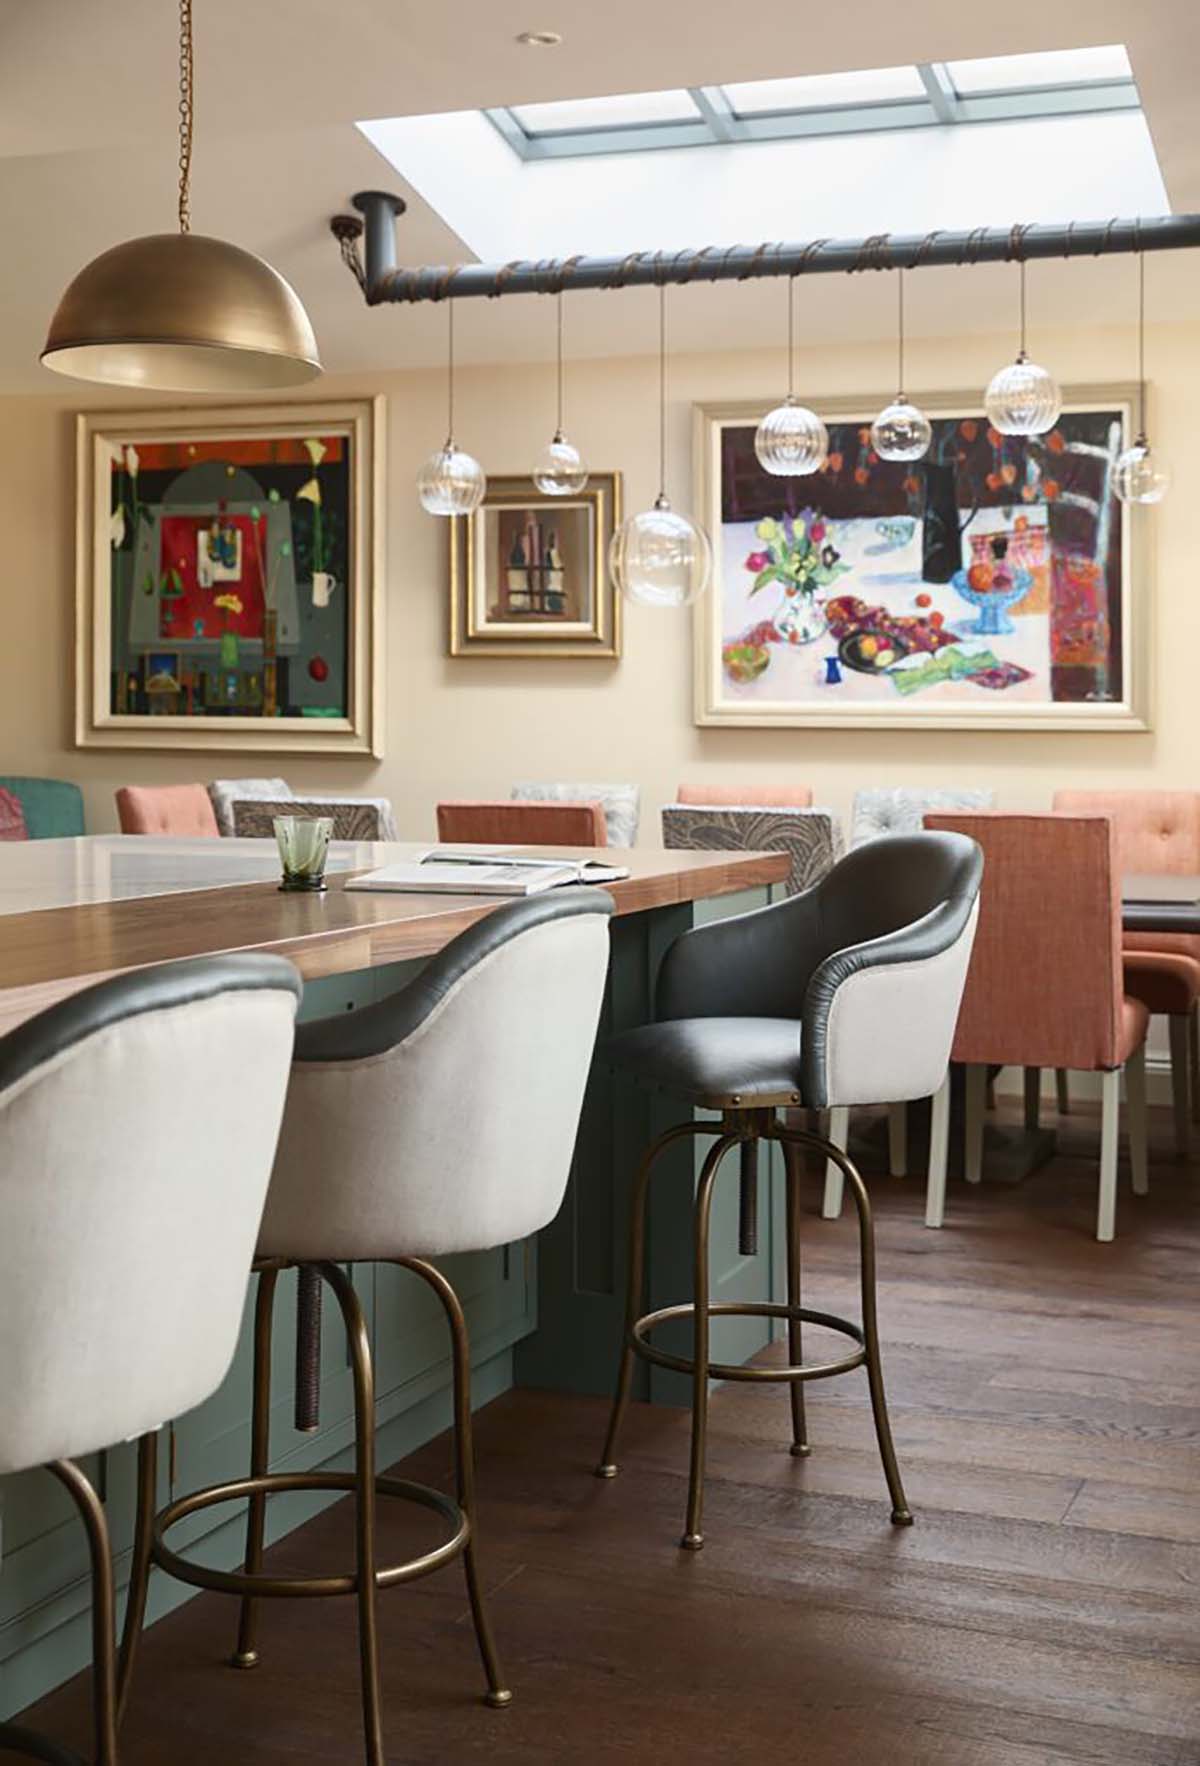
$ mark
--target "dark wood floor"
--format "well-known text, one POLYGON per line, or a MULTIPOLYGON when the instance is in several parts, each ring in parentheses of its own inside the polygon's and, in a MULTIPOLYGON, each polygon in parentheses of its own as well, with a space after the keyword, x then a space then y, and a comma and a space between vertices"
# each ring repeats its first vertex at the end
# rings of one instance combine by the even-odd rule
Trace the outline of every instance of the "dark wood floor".
MULTIPOLYGON (((953 1186, 945 1230, 924 1231, 918 1183, 874 1182, 880 1217, 880 1308, 894 1427, 917 1525, 901 1532, 890 1527, 861 1372, 811 1390, 812 1459, 788 1457, 783 1389, 725 1388, 714 1398, 706 1550, 694 1557, 677 1551, 687 1470, 685 1414, 639 1407, 630 1422, 621 1478, 607 1485, 589 1476, 605 1426, 602 1403, 515 1391, 480 1414, 478 1432, 485 1565, 496 1626, 516 1699, 506 1712, 485 1709, 458 1567, 381 1600, 390 1760, 421 1766, 498 1762, 693 1766, 737 1761, 904 1766, 1195 1766, 1200 1760, 1200 1174, 1170 1162, 1168 1119, 1155 1115, 1151 1197, 1134 1202, 1124 1169, 1116 1244, 1093 1242, 1098 1124, 1080 1113, 1065 1123, 1058 1160, 1019 1188, 953 1186)), ((249 1675, 224 1668, 234 1621, 230 1602, 206 1595, 147 1634, 124 1739, 123 1766, 289 1766, 360 1761, 353 1608, 346 1602, 286 1602, 267 1610, 262 1667, 249 1675)), ((851 1226, 808 1222, 809 1303, 853 1311, 851 1226)), ((277 1548, 279 1564, 347 1562, 348 1520, 344 1504, 277 1548)), ((82 1741, 86 1683, 76 1680, 30 1715, 64 1739, 82 1741)), ((449 1485, 449 1452, 439 1439, 406 1463, 411 1475, 449 1485)), ((409 1521, 385 1515, 385 1547, 396 1557, 414 1542, 409 1521)))

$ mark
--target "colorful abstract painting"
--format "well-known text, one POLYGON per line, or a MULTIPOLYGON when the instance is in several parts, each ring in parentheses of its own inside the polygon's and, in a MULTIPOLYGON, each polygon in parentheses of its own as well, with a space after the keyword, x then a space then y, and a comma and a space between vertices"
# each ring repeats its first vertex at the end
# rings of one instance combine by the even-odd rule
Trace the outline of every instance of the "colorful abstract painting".
POLYGON ((234 745, 242 730, 252 730, 280 747, 300 733, 343 737, 363 721, 361 656, 356 651, 371 585, 363 564, 371 553, 372 500, 363 494, 373 449, 375 412, 366 407, 279 407, 276 422, 265 412, 223 414, 145 414, 106 428, 99 419, 82 419, 92 454, 93 703, 84 710, 90 731, 130 732, 144 724, 155 746, 182 731, 206 738, 196 745, 234 745))
POLYGON ((934 437, 925 459, 911 463, 884 462, 872 448, 869 414, 830 415, 827 464, 810 477, 768 475, 754 455, 755 421, 723 411, 702 413, 703 489, 715 547, 711 604, 698 623, 698 722, 1014 725, 1146 727, 1131 607, 1134 584, 1128 514, 1112 491, 1112 472, 1127 431, 1129 403, 1123 395, 1097 402, 1071 402, 1049 434, 1033 438, 1002 437, 977 410, 929 407, 934 437))

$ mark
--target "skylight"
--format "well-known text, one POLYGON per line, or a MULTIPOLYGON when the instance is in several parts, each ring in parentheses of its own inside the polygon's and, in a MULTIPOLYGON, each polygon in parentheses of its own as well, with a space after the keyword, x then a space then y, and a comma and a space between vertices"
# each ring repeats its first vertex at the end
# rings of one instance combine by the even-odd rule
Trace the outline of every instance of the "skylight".
POLYGON ((944 126, 1139 109, 1139 98, 1126 51, 1122 45, 1107 46, 814 75, 507 107, 485 113, 523 160, 559 158, 904 128, 944 126))

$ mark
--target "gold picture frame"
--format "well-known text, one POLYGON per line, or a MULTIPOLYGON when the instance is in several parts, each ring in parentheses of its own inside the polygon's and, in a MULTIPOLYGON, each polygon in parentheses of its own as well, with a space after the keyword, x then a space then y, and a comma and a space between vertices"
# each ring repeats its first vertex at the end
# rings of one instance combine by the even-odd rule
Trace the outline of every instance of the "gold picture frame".
POLYGON ((378 397, 354 400, 81 413, 76 418, 77 514, 75 742, 78 747, 375 756, 384 752, 384 566, 385 400, 378 397), (140 659, 156 651, 180 656, 182 677, 174 697, 152 690, 140 659), (228 542, 222 560, 210 548, 228 542))
POLYGON ((1143 732, 1151 728, 1153 563, 1149 512, 1119 503, 1112 483, 1116 459, 1131 434, 1136 387, 1121 384, 1067 387, 1059 421, 1045 438, 996 436, 981 413, 979 392, 926 392, 918 398, 935 431, 928 455, 912 466, 882 466, 870 448, 870 424, 886 396, 825 399, 819 407, 831 435, 827 469, 800 480, 770 479, 754 462, 753 433, 769 400, 710 403, 694 406, 695 508, 714 540, 713 582, 694 616, 694 723, 711 727, 1143 732), (1026 598, 992 595, 1012 606, 987 609, 987 594, 967 595, 957 581, 989 545, 1005 557, 1037 539, 1026 598), (803 603, 774 552, 781 545, 819 550, 821 614, 833 604, 837 620, 812 638, 788 621, 803 603), (938 626, 937 645, 965 665, 944 675, 926 667, 925 624, 938 626), (857 623, 875 643, 871 653, 852 650, 857 623), (911 669, 927 674, 899 686, 888 674, 911 669), (950 508, 931 499, 944 478, 950 508), (956 556, 934 568, 934 547, 956 556), (889 499, 872 504, 877 479, 889 499))
POLYGON ((489 478, 486 495, 478 510, 450 522, 449 654, 453 657, 540 657, 618 659, 621 653, 621 603, 608 569, 608 545, 622 518, 622 484, 620 472, 591 473, 584 490, 564 498, 540 494, 529 476, 489 478))

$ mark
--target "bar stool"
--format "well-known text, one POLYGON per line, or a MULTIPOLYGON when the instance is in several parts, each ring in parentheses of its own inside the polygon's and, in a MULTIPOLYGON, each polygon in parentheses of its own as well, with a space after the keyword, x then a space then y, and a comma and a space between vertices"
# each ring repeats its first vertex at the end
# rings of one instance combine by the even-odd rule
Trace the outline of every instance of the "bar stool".
POLYGON ((259 1246, 250 1475, 174 1501, 157 1519, 152 1557, 165 1571, 192 1585, 242 1597, 235 1666, 252 1667, 258 1661, 257 1600, 262 1597, 354 1595, 357 1604, 367 1766, 384 1765, 376 1612, 376 1591, 422 1576, 461 1556, 491 1706, 510 1703, 486 1613, 476 1565, 468 1337, 463 1311, 451 1285, 429 1258, 510 1244, 536 1232, 556 1215, 565 1191, 606 981, 612 897, 593 888, 568 888, 504 904, 464 931, 399 992, 360 1011, 302 1025, 259 1246), (445 1312, 452 1339, 457 1500, 434 1489, 376 1473, 373 1371, 366 1322, 342 1263, 384 1260, 409 1270, 433 1288, 445 1312), (277 1276, 289 1267, 315 1272, 333 1290, 346 1327, 354 1379, 356 1464, 353 1473, 269 1473, 271 1318, 277 1276), (352 1490, 355 1501, 356 1563, 350 1573, 322 1577, 266 1574, 262 1569, 266 1497, 296 1490, 352 1490), (223 1573, 186 1561, 165 1543, 169 1528, 202 1508, 238 1498, 250 1500, 244 1571, 223 1573), (446 1538, 422 1556, 388 1568, 376 1567, 375 1495, 398 1496, 431 1508, 447 1523, 446 1538))
MULTIPOLYGON (((91 1565, 93 1654, 93 1759, 97 1766, 115 1766, 117 1713, 127 1685, 142 1602, 130 1598, 118 1696, 113 1566, 104 1506, 76 1459, 138 1436, 142 1555, 153 1510, 155 1433, 164 1422, 198 1405, 219 1387, 233 1358, 287 1084, 300 979, 291 965, 275 957, 245 955, 166 964, 126 974, 63 1001, 0 1039, 0 1361, 5 1383, 0 1415, 0 1475, 46 1467, 69 1492, 85 1525, 91 1565), (180 1074, 204 1097, 203 1132, 179 1134, 180 1074)), ((67 1766, 81 1766, 78 1756, 15 1724, 0 1724, 0 1749, 67 1766)))
POLYGON ((843 1149, 821 1136, 785 1125, 777 1111, 911 1100, 937 1093, 945 1076, 976 925, 982 858, 977 843, 963 836, 930 833, 876 841, 848 854, 814 888, 754 912, 687 931, 666 952, 658 978, 656 1023, 622 1033, 606 1046, 612 1061, 647 1083, 721 1115, 721 1122, 689 1121, 665 1131, 644 1154, 633 1192, 624 1343, 609 1430, 597 1477, 617 1475, 616 1442, 630 1395, 634 1356, 692 1376, 691 1475, 682 1548, 701 1550, 709 1379, 787 1382, 791 1391, 793 1455, 808 1455, 802 1383, 866 1366, 877 1437, 896 1525, 912 1523, 890 1434, 876 1326, 874 1235, 866 1186, 843 1149), (743 1250, 756 1249, 747 1214, 757 1190, 756 1150, 763 1139, 781 1143, 787 1182, 787 1302, 710 1302, 709 1235, 713 1191, 722 1162, 734 1147, 741 1149, 743 1250), (800 1305, 801 1152, 810 1147, 837 1164, 848 1182, 858 1211, 862 1294, 862 1325, 800 1305), (717 1136, 702 1166, 693 1209, 694 1301, 642 1314, 646 1197, 655 1161, 665 1147, 690 1134, 717 1136), (790 1361, 782 1368, 716 1363, 709 1356, 710 1320, 729 1315, 786 1319, 790 1361), (856 1347, 840 1360, 805 1365, 801 1345, 802 1322, 818 1323, 850 1338, 856 1347), (692 1357, 670 1354, 648 1341, 654 1327, 680 1317, 692 1320, 692 1357))

